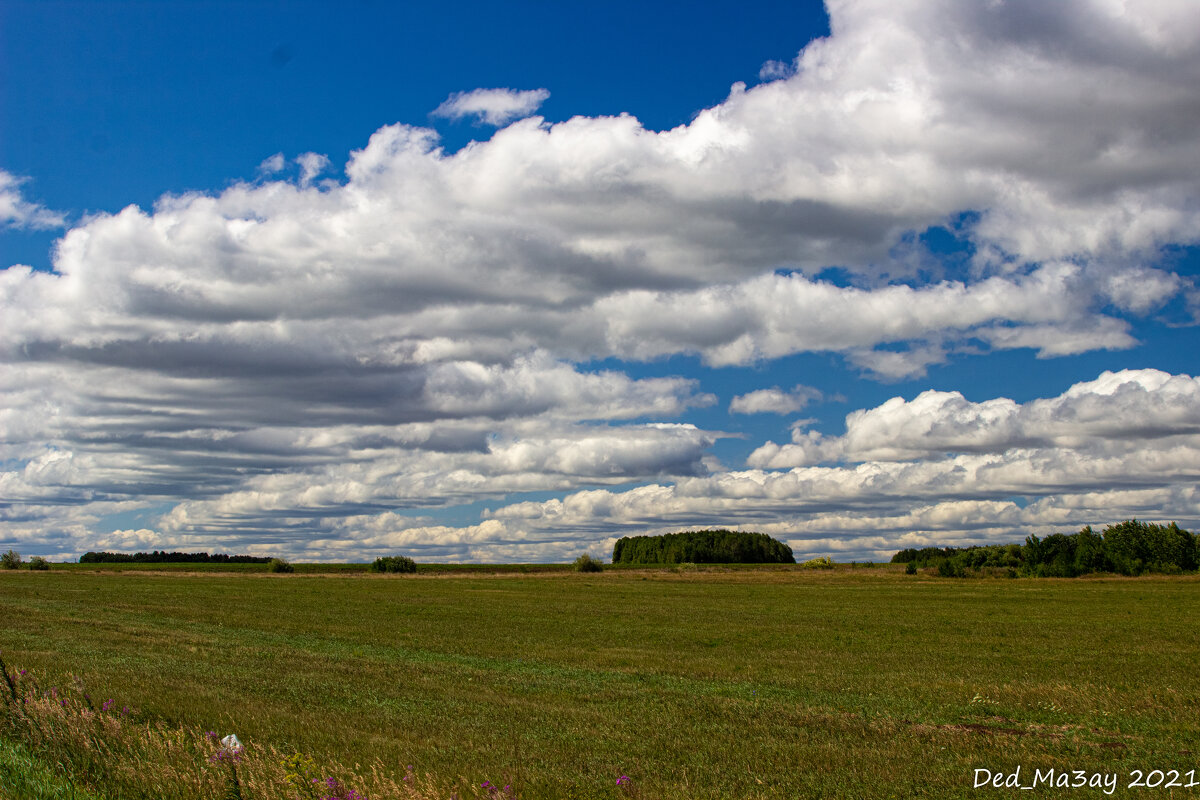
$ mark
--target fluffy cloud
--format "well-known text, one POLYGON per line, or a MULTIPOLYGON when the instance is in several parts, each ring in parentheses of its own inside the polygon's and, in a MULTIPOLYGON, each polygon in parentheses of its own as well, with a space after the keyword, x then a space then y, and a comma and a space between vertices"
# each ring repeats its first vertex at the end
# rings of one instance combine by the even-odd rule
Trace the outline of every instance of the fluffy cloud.
POLYGON ((822 393, 814 388, 798 385, 786 393, 777 387, 755 391, 742 395, 735 396, 731 401, 729 409, 731 413, 748 414, 766 413, 789 414, 797 412, 811 402, 822 398, 822 393))
POLYGON ((790 275, 771 274, 733 284, 717 285, 690 291, 653 292, 641 290, 611 295, 596 304, 610 354, 645 359, 680 352, 698 353, 712 365, 744 364, 807 351, 844 352, 857 364, 888 378, 920 374, 925 366, 945 359, 940 342, 949 336, 971 334, 998 349, 1034 348, 1044 355, 1063 355, 1097 349, 1124 349, 1136 343, 1123 320, 1095 313, 1099 295, 1090 279, 1075 265, 1053 262, 1020 276, 996 276, 970 284, 948 281, 916 288, 900 284, 867 290, 790 275), (912 343, 906 351, 873 349, 882 344, 912 343))
POLYGON ((324 172, 330 167, 331 163, 327 156, 320 154, 308 152, 297 157, 296 162, 300 169, 300 185, 305 187, 311 184, 314 178, 324 172))
POLYGON ((925 391, 910 402, 898 396, 874 409, 856 411, 847 416, 845 435, 829 438, 796 427, 792 444, 767 443, 749 456, 750 466, 779 469, 840 460, 852 462, 901 461, 934 458, 956 453, 1004 453, 1017 448, 1054 448, 1087 449, 1096 454, 1105 446, 1138 447, 1200 434, 1200 380, 1184 375, 1172 375, 1156 370, 1126 370, 1118 373, 1106 372, 1094 381, 1076 384, 1060 396, 1018 404, 1006 398, 971 403, 958 392, 925 391))
POLYGON ((59 228, 66 224, 64 215, 23 199, 19 186, 28 179, 20 178, 0 169, 0 230, 7 228, 41 230, 59 228))
MULTIPOLYGON (((562 508, 596 506, 593 523, 568 513, 571 525, 665 525, 723 512, 775 525, 819 514, 876 514, 875 501, 915 498, 952 516, 955 502, 992 503, 1045 486, 1065 486, 1062 496, 1183 486, 1176 464, 1191 464, 1193 430, 1169 414, 1191 378, 1134 376, 1107 395, 1098 388, 1019 407, 937 393, 858 413, 840 438, 798 430, 791 443, 760 447, 746 472, 704 474, 703 452, 717 433, 650 426, 714 400, 693 380, 590 371, 585 363, 697 355, 709 366, 749 364, 802 352, 830 352, 881 378, 911 377, 966 350, 1032 348, 1043 358, 1136 345, 1130 322, 1190 290, 1158 261, 1163 246, 1195 244, 1200 226, 1200 144, 1192 123, 1200 112, 1200 7, 1175 3, 830 0, 831 36, 807 45, 790 68, 770 67, 753 89, 737 83, 724 101, 671 131, 649 131, 630 115, 549 122, 532 115, 547 91, 481 90, 451 97, 437 113, 508 126, 451 154, 432 130, 399 124, 379 128, 334 181, 324 155, 301 155, 298 180, 268 179, 286 166, 282 155, 265 160, 260 181, 87 218, 58 241, 52 274, 14 266, 0 272, 0 444, 15 536, 95 537, 100 517, 168 504, 163 537, 218 536, 240 524, 274 546, 354 549, 339 521, 530 491, 562 491, 685 475, 673 484, 570 494, 562 508), (961 238, 966 268, 948 277, 910 253, 930 226, 951 226, 961 238), (1135 411, 1166 426, 1146 453, 1084 415, 1089 401, 1130 421, 1135 411), (1092 450, 1070 446, 1070 437, 1100 437, 1092 450), (836 282, 822 275, 833 265, 849 276, 836 282)), ((468 549, 566 547, 578 542, 546 529, 552 503, 527 525, 517 503, 472 529, 468 549)), ((8 226, 59 226, 62 217, 21 199, 16 178, 0 172, 0 219, 8 226)), ((802 398, 782 393, 739 397, 732 411, 783 410, 802 398)), ((459 536, 427 520, 402 528, 412 536, 459 536)))
POLYGON ((510 89, 479 89, 469 92, 461 92, 453 94, 433 111, 434 116, 455 119, 474 117, 480 122, 494 126, 502 126, 514 120, 526 117, 534 113, 550 96, 550 92, 545 89, 519 91, 510 89))
POLYGON ((277 153, 261 161, 258 170, 261 175, 271 175, 279 172, 284 169, 286 162, 282 153, 277 153))

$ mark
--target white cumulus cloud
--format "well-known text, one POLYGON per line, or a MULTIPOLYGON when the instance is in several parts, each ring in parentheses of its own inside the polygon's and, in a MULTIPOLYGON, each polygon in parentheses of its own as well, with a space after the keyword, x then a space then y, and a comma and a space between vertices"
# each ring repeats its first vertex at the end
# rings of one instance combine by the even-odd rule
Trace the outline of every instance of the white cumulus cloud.
POLYGON ((28 180, 0 169, 0 230, 6 228, 44 230, 62 227, 66 224, 64 215, 38 204, 27 201, 22 195, 20 186, 28 180))
POLYGON ((550 92, 543 88, 532 90, 515 90, 504 88, 480 89, 452 94, 432 112, 434 116, 455 119, 473 117, 487 125, 502 126, 514 120, 527 117, 535 112, 550 96, 550 92))
POLYGON ((823 394, 815 388, 799 385, 786 392, 777 387, 753 391, 743 395, 735 396, 731 401, 729 409, 731 413, 748 414, 768 413, 789 414, 797 412, 813 401, 820 400, 823 394))

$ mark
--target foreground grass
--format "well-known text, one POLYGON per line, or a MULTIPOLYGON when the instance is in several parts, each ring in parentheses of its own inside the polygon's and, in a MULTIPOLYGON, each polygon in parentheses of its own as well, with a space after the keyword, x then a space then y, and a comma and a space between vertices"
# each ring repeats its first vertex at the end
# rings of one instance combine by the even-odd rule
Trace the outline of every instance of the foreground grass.
POLYGON ((0 739, 0 798, 7 800, 101 800, 97 795, 77 787, 43 758, 36 755, 19 743, 0 739))
POLYGON ((61 571, 0 574, 0 602, 7 616, 0 640, 6 661, 61 680, 67 671, 156 724, 227 733, 331 765, 375 764, 401 777, 407 764, 432 775, 443 797, 481 783, 512 784, 520 798, 617 797, 630 792, 614 782, 623 773, 642 797, 714 798, 971 796, 974 768, 1114 771, 1199 768, 1200 582, 1193 578, 945 581, 905 576, 884 569, 829 572, 778 570, 631 573, 398 577, 156 574, 61 571))

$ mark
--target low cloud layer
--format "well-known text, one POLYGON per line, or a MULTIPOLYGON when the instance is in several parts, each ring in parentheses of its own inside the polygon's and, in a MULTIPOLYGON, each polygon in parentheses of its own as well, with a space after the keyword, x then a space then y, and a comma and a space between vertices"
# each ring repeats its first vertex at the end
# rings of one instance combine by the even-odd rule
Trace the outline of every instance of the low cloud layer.
POLYGON ((829 439, 797 429, 794 444, 761 446, 749 459, 751 469, 681 479, 671 485, 656 484, 625 491, 589 490, 546 501, 517 503, 497 509, 490 516, 507 527, 546 537, 580 529, 598 531, 666 530, 718 520, 776 534, 802 552, 867 553, 879 558, 901 547, 936 542, 1020 541, 1028 532, 1043 533, 1108 522, 1131 515, 1197 524, 1196 500, 1200 498, 1200 379, 1145 370, 1103 374, 1096 380, 1075 385, 1061 396, 1018 404, 1003 398, 970 404, 957 393, 926 392, 910 402, 898 397, 876 408, 850 413, 845 436, 829 439), (818 461, 842 462, 831 466, 809 466, 818 461))
MULTIPOLYGON (((857 532, 886 518, 963 535, 990 512, 1000 530, 1061 518, 1080 519, 1131 491, 1163 515, 1185 507, 1196 485, 1192 378, 1145 372, 1108 376, 1030 405, 934 392, 850 415, 844 436, 825 437, 797 428, 790 443, 760 445, 745 471, 725 473, 707 451, 722 433, 677 424, 686 411, 717 402, 704 380, 661 365, 672 356, 694 356, 708 368, 759 364, 799 353, 833 353, 851 372, 885 380, 911 378, 970 353, 1027 349, 1046 359, 1136 346, 1136 323, 1197 292, 1191 277, 1172 272, 1162 249, 1198 244, 1200 181, 1200 8, 1178 3, 837 1, 829 3, 832 35, 807 45, 792 63, 765 66, 758 86, 733 85, 727 99, 673 130, 651 131, 630 115, 549 121, 533 115, 550 93, 490 88, 451 96, 434 116, 504 126, 489 139, 446 153, 434 130, 397 123, 381 127, 339 168, 320 153, 266 158, 258 181, 88 217, 61 237, 49 273, 14 265, 0 273, 0 497, 5 539, 60 554, 129 541, 347 557, 405 543, 445 557, 518 559, 562 552, 617 530, 743 520, 795 540, 883 547, 857 532), (488 501, 494 513, 469 527, 445 526, 426 511, 488 501), (920 243, 934 227, 959 239, 954 270, 920 243), (145 524, 115 535, 98 527, 142 511, 145 524), (1139 450, 1104 415, 1124 420, 1155 448, 1139 450), (508 503, 508 495, 559 491, 564 498, 508 503)), ((39 229, 62 225, 63 217, 22 199, 17 178, 0 171, 0 225, 39 229)), ((731 413, 795 413, 815 394, 774 387, 734 397, 731 413)))

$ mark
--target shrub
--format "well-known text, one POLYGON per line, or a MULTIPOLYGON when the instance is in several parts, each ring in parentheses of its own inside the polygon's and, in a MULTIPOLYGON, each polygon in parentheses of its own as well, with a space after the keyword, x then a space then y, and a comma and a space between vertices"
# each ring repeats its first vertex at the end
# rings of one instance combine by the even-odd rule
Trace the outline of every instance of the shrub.
POLYGON ((407 573, 415 573, 417 570, 417 564, 410 558, 402 556, 391 556, 378 558, 372 563, 371 569, 376 572, 407 573))
POLYGON ((937 567, 939 576, 944 577, 965 577, 965 572, 962 566, 954 559, 950 558, 939 561, 937 567))
POLYGON ((33 570, 42 571, 49 570, 49 562, 44 558, 40 556, 33 556, 28 563, 28 569, 33 570))
POLYGON ((585 553, 577 558, 573 563, 573 569, 578 572, 594 573, 603 571, 603 566, 601 562, 589 554, 585 553))
POLYGON ((290 573, 294 572, 294 567, 288 560, 281 558, 272 558, 269 563, 269 570, 273 573, 290 573))
POLYGON ((21 566, 22 562, 20 555, 10 548, 3 556, 0 556, 0 564, 6 569, 17 569, 21 566))
POLYGON ((906 566, 905 570, 905 574, 909 575, 913 575, 917 574, 917 568, 914 562, 909 561, 906 566))
POLYGON ((801 565, 802 567, 810 569, 832 569, 835 565, 831 558, 827 556, 823 556, 808 560, 801 565))

